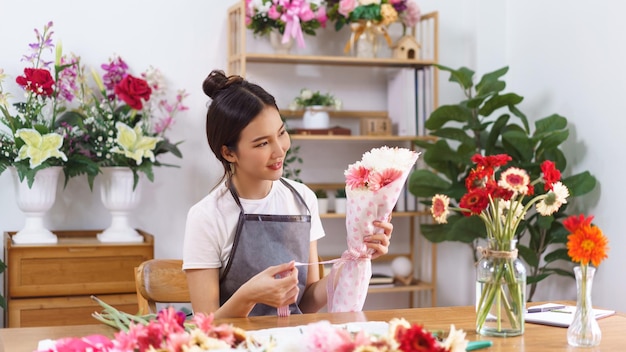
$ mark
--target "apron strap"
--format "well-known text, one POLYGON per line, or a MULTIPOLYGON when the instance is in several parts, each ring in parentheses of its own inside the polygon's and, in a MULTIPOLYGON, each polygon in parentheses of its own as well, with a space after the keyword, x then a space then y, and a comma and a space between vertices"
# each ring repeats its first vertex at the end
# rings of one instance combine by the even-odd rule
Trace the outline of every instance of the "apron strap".
POLYGON ((231 180, 228 180, 228 186, 231 193, 236 203, 240 209, 240 213, 235 231, 235 235, 231 251, 228 262, 225 269, 220 277, 220 284, 226 277, 226 276, 230 270, 231 265, 233 261, 231 260, 235 254, 244 223, 244 210, 242 206, 237 192, 231 180))

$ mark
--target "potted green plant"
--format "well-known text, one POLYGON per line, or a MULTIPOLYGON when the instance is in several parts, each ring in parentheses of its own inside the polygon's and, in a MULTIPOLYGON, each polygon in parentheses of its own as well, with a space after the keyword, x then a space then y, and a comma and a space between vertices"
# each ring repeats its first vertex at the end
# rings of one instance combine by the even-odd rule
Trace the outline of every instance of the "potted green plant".
POLYGON ((303 117, 303 127, 310 129, 323 129, 329 127, 329 118, 328 109, 340 109, 342 102, 329 93, 322 93, 319 91, 313 91, 304 87, 290 105, 291 110, 301 109, 305 110, 303 117))
POLYGON ((317 198, 318 204, 318 208, 319 214, 323 214, 328 213, 328 194, 326 190, 324 189, 315 189, 314 192, 317 198))
MULTIPOLYGON (((517 106, 524 98, 514 93, 503 93, 506 85, 502 78, 508 70, 508 66, 486 74, 475 84, 473 71, 464 67, 457 70, 436 64, 439 69, 450 73, 450 81, 458 83, 467 97, 458 103, 440 106, 430 115, 425 124, 431 135, 438 138, 433 141, 415 141, 416 145, 424 149, 423 159, 428 167, 417 170, 410 176, 408 183, 410 192, 422 198, 422 203, 430 205, 430 198, 437 194, 444 194, 458 203, 465 192, 465 181, 473 166, 471 159, 474 154, 490 155, 507 154, 512 157, 511 165, 528 170, 531 179, 537 179, 541 174, 541 162, 552 159, 561 173, 567 167, 567 160, 560 146, 569 136, 566 117, 555 114, 536 120, 532 130, 525 115, 517 106)), ((520 256, 528 268, 527 282, 530 289, 526 299, 531 300, 539 282, 553 274, 573 277, 570 271, 561 269, 556 265, 559 260, 569 261, 566 248, 567 232, 561 223, 566 217, 567 203, 549 217, 533 212, 518 227, 515 235, 520 256)), ((456 241, 468 244, 477 260, 477 249, 480 240, 484 240, 486 236, 485 226, 477 216, 468 217, 453 211, 446 224, 421 224, 421 232, 430 242, 456 241)), ((561 179, 570 191, 570 199, 590 192, 596 186, 596 179, 587 170, 561 179)))

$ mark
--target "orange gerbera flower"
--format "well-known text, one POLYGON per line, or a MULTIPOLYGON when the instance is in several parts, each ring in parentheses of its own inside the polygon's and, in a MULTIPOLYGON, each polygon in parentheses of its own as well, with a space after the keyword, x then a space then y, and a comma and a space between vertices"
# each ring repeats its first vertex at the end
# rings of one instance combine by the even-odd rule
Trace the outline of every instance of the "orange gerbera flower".
POLYGON ((585 224, 577 227, 573 233, 569 235, 567 244, 568 254, 574 262, 578 262, 582 265, 588 265, 590 261, 596 268, 603 259, 607 258, 608 244, 608 240, 597 226, 585 224))

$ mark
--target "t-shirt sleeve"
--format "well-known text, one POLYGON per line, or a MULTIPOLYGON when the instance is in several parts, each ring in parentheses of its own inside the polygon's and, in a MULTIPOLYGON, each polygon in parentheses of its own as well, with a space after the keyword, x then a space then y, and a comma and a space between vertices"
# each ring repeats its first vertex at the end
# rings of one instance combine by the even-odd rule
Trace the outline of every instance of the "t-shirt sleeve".
POLYGON ((306 203, 309 208, 311 215, 311 234, 310 241, 312 242, 320 239, 324 237, 325 233, 319 213, 317 198, 312 190, 308 187, 304 185, 304 198, 306 203))
POLYGON ((219 223, 215 217, 215 212, 211 212, 206 209, 206 204, 202 202, 191 207, 188 212, 185 230, 183 249, 183 270, 190 269, 199 269, 220 268, 222 265, 220 258, 221 248, 219 242, 219 223))

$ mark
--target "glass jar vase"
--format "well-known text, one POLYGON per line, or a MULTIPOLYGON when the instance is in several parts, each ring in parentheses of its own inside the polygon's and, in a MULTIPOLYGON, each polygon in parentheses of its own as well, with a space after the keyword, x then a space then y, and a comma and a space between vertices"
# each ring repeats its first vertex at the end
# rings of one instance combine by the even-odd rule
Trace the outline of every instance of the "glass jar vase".
POLYGON ((516 240, 508 241, 501 241, 489 240, 488 248, 482 249, 482 257, 477 265, 476 280, 476 333, 487 336, 517 336, 524 334, 524 318, 526 303, 526 270, 522 262, 517 257, 516 240))
POLYGON ((567 333, 568 344, 572 346, 581 347, 592 347, 600 344, 602 334, 594 314, 591 299, 591 293, 593 280, 596 269, 587 265, 574 267, 577 289, 577 300, 576 311, 572 322, 568 328, 567 333))

